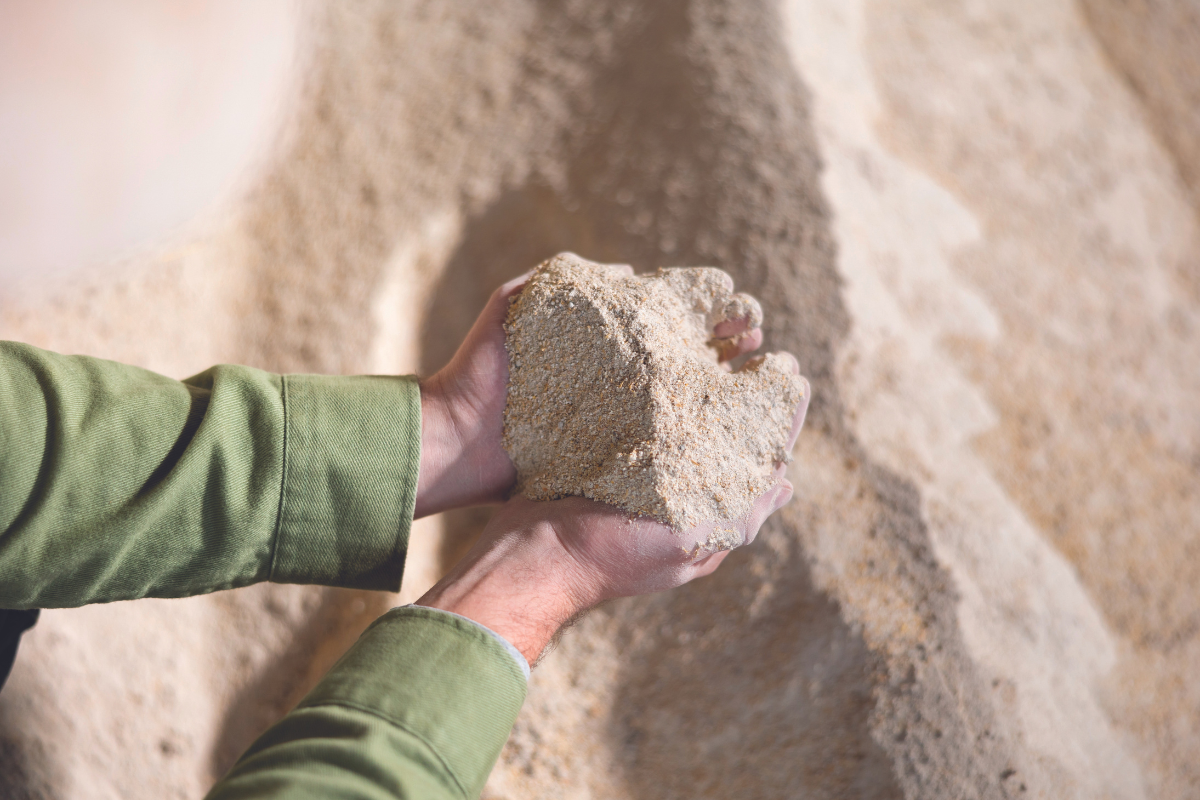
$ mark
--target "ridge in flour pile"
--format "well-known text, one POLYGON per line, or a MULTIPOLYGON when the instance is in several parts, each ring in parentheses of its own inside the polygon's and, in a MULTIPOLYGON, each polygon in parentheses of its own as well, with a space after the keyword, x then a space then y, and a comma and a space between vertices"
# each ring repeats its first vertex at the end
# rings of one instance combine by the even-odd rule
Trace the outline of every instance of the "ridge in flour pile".
POLYGON ((786 448, 792 422, 806 389, 806 382, 793 372, 790 358, 774 353, 752 360, 736 372, 725 371, 712 344, 714 327, 722 321, 750 317, 756 327, 762 314, 754 298, 733 293, 730 276, 715 268, 670 268, 638 276, 567 253, 542 263, 510 306, 505 326, 510 370, 503 445, 518 468, 518 491, 537 501, 582 495, 685 530, 705 520, 738 520, 774 482, 774 465, 791 460, 786 448))

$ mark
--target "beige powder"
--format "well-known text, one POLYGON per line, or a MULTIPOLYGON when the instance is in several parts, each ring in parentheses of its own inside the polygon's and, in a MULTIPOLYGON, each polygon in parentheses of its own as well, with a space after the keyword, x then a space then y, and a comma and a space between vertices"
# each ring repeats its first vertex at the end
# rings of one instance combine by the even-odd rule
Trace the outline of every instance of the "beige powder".
POLYGON ((772 485, 775 464, 790 460, 786 447, 792 421, 806 387, 786 356, 772 354, 752 360, 735 373, 719 365, 713 327, 726 320, 750 317, 755 326, 762 320, 758 303, 746 295, 733 294, 730 276, 714 268, 671 268, 638 277, 564 253, 539 266, 509 310, 506 326, 510 371, 503 443, 518 469, 518 491, 535 500, 581 495, 657 519, 681 531, 706 520, 735 520, 748 513, 754 500, 772 485))

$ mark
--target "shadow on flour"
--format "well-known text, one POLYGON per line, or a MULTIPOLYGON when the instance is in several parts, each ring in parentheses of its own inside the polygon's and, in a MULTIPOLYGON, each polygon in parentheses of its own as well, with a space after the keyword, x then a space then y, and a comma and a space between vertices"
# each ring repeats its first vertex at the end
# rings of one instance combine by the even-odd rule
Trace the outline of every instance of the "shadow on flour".
MULTIPOLYGON (((618 634, 625 662, 617 678, 617 705, 611 713, 611 745, 632 797, 699 796, 773 797, 786 795, 802 774, 814 796, 898 797, 887 759, 871 738, 872 682, 879 666, 827 598, 814 588, 796 534, 774 523, 756 547, 734 557, 710 580, 671 593, 625 601, 593 612, 610 617, 618 634)), ((663 264, 662 250, 653 239, 629 234, 629 218, 640 210, 588 197, 565 197, 537 182, 509 192, 469 223, 433 297, 424 331, 425 374, 445 364, 495 286, 564 249, 594 260, 632 263, 640 272, 663 264)), ((443 570, 449 568, 477 538, 489 515, 487 509, 471 509, 448 515, 441 554, 443 570)), ((712 263, 712 259, 686 252, 669 263, 712 263)), ((582 682, 608 682, 609 675, 580 676, 582 682)))
MULTIPOLYGON (((444 364, 495 286, 559 251, 570 250, 592 260, 632 264, 638 272, 671 265, 719 266, 764 303, 765 348, 793 351, 816 390, 808 424, 849 461, 864 458, 846 427, 835 380, 835 354, 851 325, 842 301, 829 213, 820 188, 820 162, 808 107, 808 96, 779 37, 778 8, 767 2, 723 3, 716 0, 666 0, 657 4, 608 3, 628 24, 588 87, 573 97, 580 122, 563 133, 558 164, 510 189, 468 223, 431 301, 423 337, 426 373, 444 364)), ((814 586, 801 520, 772 519, 753 548, 734 554, 712 578, 673 592, 623 601, 592 612, 604 622, 589 628, 614 632, 624 664, 617 674, 578 675, 580 685, 615 683, 609 726, 611 751, 629 797, 779 797, 803 789, 808 797, 900 797, 898 774, 925 744, 920 720, 898 721, 919 742, 911 746, 880 740, 879 695, 889 670, 844 620, 835 603, 814 586)), ((479 534, 487 512, 469 511, 448 519, 442 568, 452 564, 479 534)), ((587 17, 568 15, 553 27, 558 45, 586 60, 593 32, 587 17)), ((920 544, 927 538, 917 508, 879 502, 878 516, 903 522, 920 544)), ((887 713, 904 715, 910 710, 902 696, 887 713)), ((949 638, 955 634, 952 610, 942 616, 949 638)))
MULTIPOLYGON (((624 601, 593 612, 615 620, 626 665, 618 676, 618 707, 613 710, 611 736, 633 798, 707 795, 737 788, 737 797, 782 796, 805 774, 814 796, 897 797, 888 760, 871 739, 872 680, 879 668, 860 639, 842 620, 831 601, 814 588, 797 536, 776 522, 763 532, 762 542, 730 559, 712 578, 670 593, 624 601)), ((595 260, 633 263, 640 272, 658 266, 663 259, 655 244, 611 233, 621 229, 621 208, 575 201, 575 212, 549 187, 537 183, 508 192, 469 225, 433 296, 423 334, 425 375, 445 364, 495 286, 564 249, 595 260)), ((442 570, 448 569, 474 543, 490 515, 488 509, 469 509, 448 515, 441 554, 442 570)), ((581 680, 608 681, 606 675, 581 680)))

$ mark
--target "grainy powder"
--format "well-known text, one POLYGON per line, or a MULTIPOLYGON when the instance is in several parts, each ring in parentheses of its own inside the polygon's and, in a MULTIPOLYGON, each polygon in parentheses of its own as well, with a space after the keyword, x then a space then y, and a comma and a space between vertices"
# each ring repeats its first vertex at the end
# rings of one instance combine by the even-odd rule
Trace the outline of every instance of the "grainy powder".
POLYGON ((712 329, 722 321, 750 317, 757 326, 762 314, 755 299, 732 293, 732 280, 721 270, 706 267, 661 269, 655 274, 635 276, 562 253, 539 266, 508 312, 506 326, 510 371, 503 443, 518 469, 518 490, 534 500, 580 495, 652 517, 682 531, 706 520, 734 520, 748 513, 754 500, 772 485, 774 464, 791 459, 786 447, 792 420, 805 391, 804 381, 792 372, 790 359, 773 354, 748 362, 739 372, 728 372, 719 364, 712 329))

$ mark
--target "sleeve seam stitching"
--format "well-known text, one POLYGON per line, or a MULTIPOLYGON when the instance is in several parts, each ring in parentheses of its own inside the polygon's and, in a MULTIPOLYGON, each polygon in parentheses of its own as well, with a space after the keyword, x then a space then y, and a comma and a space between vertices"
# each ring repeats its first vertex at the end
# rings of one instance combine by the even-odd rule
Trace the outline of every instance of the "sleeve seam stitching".
POLYGON ((290 461, 289 440, 290 417, 288 407, 288 392, 289 384, 286 375, 281 375, 281 396, 283 423, 280 494, 275 525, 271 545, 270 567, 268 577, 268 582, 274 582, 280 546, 280 541, 283 535, 283 523, 285 512, 288 474, 290 461))

